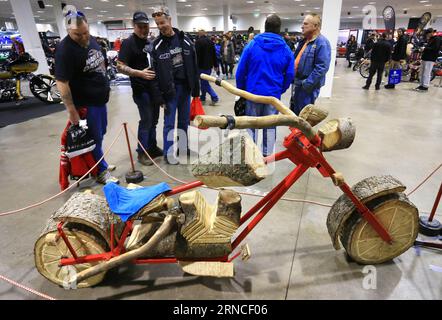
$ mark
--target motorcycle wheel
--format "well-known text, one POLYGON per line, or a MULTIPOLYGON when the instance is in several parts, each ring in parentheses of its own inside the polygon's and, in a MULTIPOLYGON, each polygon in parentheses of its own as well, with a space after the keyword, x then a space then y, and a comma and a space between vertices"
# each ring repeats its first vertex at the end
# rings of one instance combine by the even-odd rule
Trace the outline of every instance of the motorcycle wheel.
POLYGON ((30 89, 33 95, 38 99, 46 103, 53 104, 61 102, 61 96, 58 90, 57 90, 55 78, 51 77, 53 76, 39 74, 33 77, 30 81, 30 89))

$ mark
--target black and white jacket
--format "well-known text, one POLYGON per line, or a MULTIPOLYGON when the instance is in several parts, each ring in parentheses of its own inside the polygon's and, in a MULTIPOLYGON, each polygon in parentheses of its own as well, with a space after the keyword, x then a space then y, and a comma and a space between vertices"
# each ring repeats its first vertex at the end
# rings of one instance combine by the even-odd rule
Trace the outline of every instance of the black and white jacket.
MULTIPOLYGON (((169 41, 165 41, 165 38, 161 33, 160 36, 153 41, 152 48, 152 55, 154 63, 154 67, 159 84, 159 88, 165 99, 175 96, 175 87, 173 75, 173 67, 170 52, 169 41)), ((173 28, 174 32, 178 35, 183 52, 183 57, 187 83, 191 91, 192 97, 200 97, 200 86, 198 66, 194 43, 186 36, 183 31, 173 28)))

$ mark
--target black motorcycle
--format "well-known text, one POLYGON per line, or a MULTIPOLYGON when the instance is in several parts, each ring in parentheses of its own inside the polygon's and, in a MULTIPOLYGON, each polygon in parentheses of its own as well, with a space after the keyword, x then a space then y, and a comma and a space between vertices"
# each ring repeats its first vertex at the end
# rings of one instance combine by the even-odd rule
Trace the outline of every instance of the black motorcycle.
POLYGON ((61 96, 56 86, 56 82, 54 76, 41 74, 35 75, 34 73, 38 68, 38 62, 31 57, 27 52, 21 56, 9 58, 0 65, 0 102, 7 101, 19 101, 24 99, 21 92, 21 83, 24 79, 29 81, 30 90, 36 98, 46 103, 61 103, 61 96))

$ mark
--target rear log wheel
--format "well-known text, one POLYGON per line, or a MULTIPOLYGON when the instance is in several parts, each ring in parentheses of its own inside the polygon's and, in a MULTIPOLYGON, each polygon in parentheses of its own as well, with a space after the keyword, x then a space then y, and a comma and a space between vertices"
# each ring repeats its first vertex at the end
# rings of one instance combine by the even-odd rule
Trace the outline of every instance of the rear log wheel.
POLYGON ((61 102, 61 97, 60 93, 57 88, 56 84, 56 80, 52 76, 44 75, 37 75, 30 80, 30 89, 33 95, 40 100, 46 103, 52 104, 61 102))
POLYGON ((379 264, 393 259, 409 249, 413 244, 416 239, 419 227, 418 218, 418 210, 406 197, 403 193, 396 193, 374 199, 365 205, 371 210, 393 239, 393 243, 389 244, 382 240, 378 234, 366 220, 356 210, 346 222, 340 237, 341 241, 349 256, 358 263, 365 264, 379 264))
MULTIPOLYGON (((75 289, 67 285, 70 279, 73 275, 93 266, 101 262, 96 262, 80 264, 68 266, 59 266, 61 258, 72 258, 71 254, 62 238, 57 237, 58 234, 56 228, 42 235, 36 242, 34 251, 35 255, 35 263, 38 270, 42 275, 52 282, 58 285, 75 289)), ((78 225, 71 227, 68 224, 64 231, 76 253, 79 257, 87 255, 98 254, 104 253, 107 248, 105 241, 91 228, 82 225, 78 225)), ((103 272, 76 284, 76 288, 83 288, 93 286, 101 282, 107 272, 103 272)))

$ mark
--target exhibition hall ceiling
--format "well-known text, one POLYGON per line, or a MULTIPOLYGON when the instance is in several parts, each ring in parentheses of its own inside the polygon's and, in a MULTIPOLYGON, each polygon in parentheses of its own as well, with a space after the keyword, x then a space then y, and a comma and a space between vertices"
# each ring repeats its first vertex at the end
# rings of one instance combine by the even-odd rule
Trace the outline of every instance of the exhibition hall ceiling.
MULTIPOLYGON (((323 0, 228 0, 177 0, 177 7, 178 16, 198 16, 223 15, 223 5, 228 5, 232 15, 251 14, 258 16, 262 14, 276 13, 286 20, 302 20, 301 13, 316 12, 321 13, 323 0)), ((388 4, 394 6, 397 18, 406 18, 417 17, 429 10, 435 18, 442 18, 442 0, 399 0, 377 1, 343 0, 342 20, 351 21, 361 21, 363 16, 362 8, 370 4, 375 6, 380 16, 384 7, 388 4)), ((102 21, 131 19, 132 13, 136 10, 144 10, 151 13, 154 6, 161 4, 166 1, 155 0, 66 0, 65 3, 73 5, 79 10, 85 13, 91 22, 102 21)), ((54 23, 55 19, 51 5, 54 5, 52 0, 43 0, 46 6, 45 10, 40 8, 37 0, 31 0, 35 18, 37 23, 54 23)), ((9 0, 0 0, 0 17, 4 19, 15 19, 9 0)))

